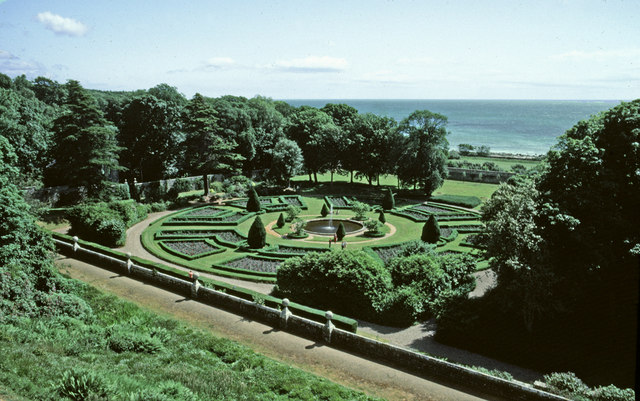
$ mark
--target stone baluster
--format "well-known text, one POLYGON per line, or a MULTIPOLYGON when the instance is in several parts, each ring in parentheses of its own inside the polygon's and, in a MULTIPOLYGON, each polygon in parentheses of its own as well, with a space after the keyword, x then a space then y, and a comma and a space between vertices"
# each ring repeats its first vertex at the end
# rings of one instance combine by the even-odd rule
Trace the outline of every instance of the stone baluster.
POLYGON ((75 236, 73 238, 73 251, 76 252, 79 247, 78 242, 78 238, 79 237, 75 236))
POLYGON ((286 329, 289 317, 292 316, 292 312, 289 310, 289 306, 290 302, 289 299, 285 298, 282 301, 282 309, 280 315, 280 326, 282 329, 286 329))
POLYGON ((200 289, 199 277, 199 273, 194 271, 193 276, 191 290, 191 298, 197 298, 199 287, 200 289))
POLYGON ((126 268, 128 276, 129 275, 131 274, 131 270, 133 263, 131 259, 132 255, 129 251, 127 254, 126 268))
POLYGON ((325 316, 327 320, 324 326, 323 333, 323 338, 326 343, 331 343, 331 336, 333 331, 335 327, 331 319, 333 318, 333 314, 330 310, 325 313, 325 316))

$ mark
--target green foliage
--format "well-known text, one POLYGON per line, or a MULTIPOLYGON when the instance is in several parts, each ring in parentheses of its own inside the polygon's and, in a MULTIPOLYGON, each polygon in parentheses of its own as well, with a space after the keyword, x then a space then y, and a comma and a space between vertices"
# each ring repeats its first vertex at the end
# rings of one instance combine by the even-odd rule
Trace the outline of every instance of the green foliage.
POLYGON ((327 208, 326 203, 323 203, 322 208, 320 213, 322 217, 326 217, 329 213, 329 209, 327 208))
POLYGON ((474 152, 475 147, 473 145, 467 144, 459 144, 458 146, 458 150, 461 155, 467 156, 474 152))
POLYGON ((482 145, 476 148, 476 155, 484 157, 489 156, 490 152, 490 147, 485 145, 482 145))
POLYGON ((371 209, 371 208, 368 204, 361 202, 357 201, 353 201, 352 203, 351 201, 351 210, 355 213, 355 217, 353 217, 357 220, 364 220, 368 217, 366 215, 371 209))
POLYGON ((254 221, 249 230, 247 242, 251 248, 263 248, 266 244, 266 231, 260 216, 257 216, 254 221))
POLYGON ((189 179, 183 178, 179 178, 174 181, 172 186, 167 193, 168 200, 175 202, 178 198, 181 193, 186 192, 193 190, 193 183, 189 179))
POLYGON ((338 240, 341 241, 342 241, 346 234, 346 231, 344 226, 342 222, 340 222, 337 229, 336 234, 338 240))
POLYGON ((71 225, 71 233, 85 240, 98 243, 106 246, 113 247, 123 245, 126 239, 126 228, 145 218, 148 212, 148 206, 144 205, 140 205, 130 201, 116 201, 108 203, 97 203, 78 205, 69 210, 67 217, 71 225))
POLYGON ((592 401, 635 401, 635 394, 634 390, 628 388, 626 389, 621 389, 613 385, 608 385, 610 386, 598 387, 591 392, 590 397, 592 401))
POLYGON ((290 185, 290 179, 302 171, 304 160, 302 151, 296 142, 285 138, 278 140, 272 152, 272 162, 269 174, 274 177, 277 181, 290 185))
POLYGON ((587 400, 589 393, 589 387, 572 372, 568 372, 564 373, 552 373, 544 376, 544 382, 549 386, 549 390, 554 393, 575 400, 587 400))
POLYGON ((389 272, 378 262, 370 256, 362 251, 354 250, 346 250, 341 252, 308 253, 302 257, 289 259, 284 262, 277 271, 277 292, 281 295, 295 301, 303 301, 318 308, 326 309, 351 316, 371 319, 375 317, 385 295, 391 288, 391 280, 389 272))
POLYGON ((286 220, 291 222, 292 221, 297 218, 297 217, 301 212, 302 211, 300 207, 293 205, 289 205, 286 210, 286 214, 287 214, 286 220))
POLYGON ((389 188, 384 194, 384 196, 382 202, 382 206, 383 210, 391 210, 396 207, 395 206, 395 201, 393 193, 389 188))
POLYGON ((75 368, 64 372, 61 379, 56 385, 57 392, 61 397, 76 401, 83 401, 90 400, 92 401, 107 400, 111 398, 111 393, 103 379, 94 372, 83 369, 77 369, 75 368))
POLYGON ((398 178, 405 186, 414 185, 424 190, 426 195, 430 196, 434 190, 441 186, 447 173, 445 165, 448 146, 446 126, 448 120, 445 116, 425 110, 414 112, 400 123, 399 130, 406 138, 405 144, 402 148, 402 153, 397 162, 397 172, 398 178))
POLYGON ((440 229, 437 220, 432 214, 424 224, 421 237, 422 241, 432 244, 434 244, 438 242, 440 238, 440 229))
POLYGON ((276 225, 279 229, 280 228, 284 227, 285 223, 285 219, 283 213, 280 213, 278 218, 277 221, 276 225))
POLYGON ((381 227, 382 227, 382 223, 381 222, 377 220, 370 219, 364 222, 364 226, 366 227, 368 232, 373 233, 378 233, 381 227))
POLYGON ((482 203, 481 199, 476 196, 454 195, 437 195, 435 196, 431 196, 429 200, 439 202, 470 208, 474 208, 482 203))
POLYGON ((379 222, 384 225, 386 222, 386 217, 384 211, 385 210, 380 210, 379 214, 378 219, 379 222))
POLYGON ((246 207, 247 212, 257 212, 261 210, 262 208, 258 195, 253 186, 251 186, 248 191, 248 199, 246 207))

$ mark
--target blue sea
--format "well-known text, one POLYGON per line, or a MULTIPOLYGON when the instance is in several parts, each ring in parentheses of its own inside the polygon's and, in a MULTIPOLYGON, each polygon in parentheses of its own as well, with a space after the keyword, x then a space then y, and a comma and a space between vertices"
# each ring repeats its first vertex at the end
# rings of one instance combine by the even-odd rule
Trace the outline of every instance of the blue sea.
POLYGON ((416 110, 426 110, 442 114, 448 118, 448 140, 452 149, 457 149, 458 144, 467 143, 475 146, 484 145, 489 146, 492 152, 532 155, 543 155, 557 142, 557 138, 580 121, 600 112, 611 108, 620 103, 619 101, 563 100, 387 100, 317 99, 311 100, 297 99, 285 101, 296 107, 304 105, 320 108, 329 103, 345 103, 355 108, 361 113, 371 113, 394 118, 399 122, 416 110))

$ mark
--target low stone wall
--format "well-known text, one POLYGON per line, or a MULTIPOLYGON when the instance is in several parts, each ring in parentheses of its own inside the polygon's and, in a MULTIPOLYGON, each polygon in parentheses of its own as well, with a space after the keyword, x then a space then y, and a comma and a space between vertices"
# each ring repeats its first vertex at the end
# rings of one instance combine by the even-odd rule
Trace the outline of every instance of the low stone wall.
POLYGON ((507 180, 516 173, 500 171, 476 170, 449 167, 447 179, 463 181, 477 182, 498 184, 507 180))
POLYGON ((336 328, 332 322, 333 314, 329 311, 325 313, 326 320, 324 324, 294 315, 289 310, 289 301, 284 299, 279 310, 202 286, 197 272, 191 280, 175 277, 132 262, 130 254, 124 259, 82 247, 78 244, 78 240, 75 236, 72 243, 56 238, 54 240, 60 253, 81 260, 145 281, 206 304, 221 308, 264 323, 299 336, 359 355, 372 360, 387 363, 428 379, 440 381, 458 389, 514 400, 542 400, 567 401, 567 399, 537 389, 524 383, 501 379, 458 365, 434 358, 418 352, 368 338, 351 332, 336 328))

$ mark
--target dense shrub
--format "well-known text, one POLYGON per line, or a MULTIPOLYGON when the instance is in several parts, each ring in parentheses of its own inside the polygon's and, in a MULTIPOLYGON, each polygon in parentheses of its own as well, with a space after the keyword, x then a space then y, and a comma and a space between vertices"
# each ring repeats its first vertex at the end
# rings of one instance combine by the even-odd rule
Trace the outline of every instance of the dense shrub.
POLYGON ((590 396, 592 401, 635 401, 635 392, 631 389, 621 389, 613 385, 610 385, 605 387, 598 387, 593 390, 590 396))
POLYGON ((288 205, 286 211, 287 214, 286 221, 293 222, 301 212, 302 211, 300 207, 293 205, 288 205))
POLYGON ((260 211, 262 207, 261 204, 260 200, 257 193, 253 187, 250 187, 248 193, 248 200, 246 206, 246 210, 249 212, 256 212, 260 211))
POLYGON ((321 209, 321 211, 320 213, 322 217, 326 217, 329 213, 329 211, 326 205, 326 203, 324 203, 321 209))
POLYGON ((390 210, 394 208, 395 207, 395 203, 394 196, 390 188, 384 194, 384 196, 382 202, 382 206, 383 210, 390 210))
POLYGON ((266 231, 260 216, 257 216, 254 221, 250 228, 248 235, 248 243, 250 248, 261 248, 265 246, 266 242, 266 231))
POLYGON ((224 180, 222 183, 222 189, 226 196, 227 197, 232 198, 245 197, 247 193, 247 189, 252 185, 251 180, 244 176, 238 175, 239 176, 234 176, 224 180))
POLYGON ((280 213, 278 218, 277 221, 276 225, 279 229, 280 228, 284 227, 285 223, 285 221, 283 213, 280 213))
POLYGON ((378 218, 378 221, 383 224, 387 223, 386 222, 386 217, 384 211, 385 210, 380 210, 378 218))
POLYGON ((168 200, 175 202, 178 198, 181 193, 190 191, 194 189, 192 183, 189 179, 185 178, 177 178, 174 182, 172 187, 168 190, 166 198, 168 200))
POLYGON ((588 399, 589 391, 589 387, 572 372, 567 372, 565 373, 553 373, 544 376, 544 381, 552 392, 571 399, 586 400, 588 399))
POLYGON ((343 223, 341 222, 340 222, 337 229, 336 234, 337 239, 340 241, 344 238, 346 234, 346 230, 343 223))
POLYGON ((159 181, 155 181, 148 184, 144 189, 144 203, 150 203, 161 202, 167 200, 167 191, 168 193, 167 187, 165 183, 159 181))
POLYGON ((371 209, 371 207, 367 204, 362 202, 354 201, 351 204, 351 210, 355 213, 355 217, 353 217, 357 220, 364 220, 366 219, 366 215, 371 209))
POLYGON ((390 274, 381 263, 362 251, 358 250, 347 250, 338 252, 308 253, 302 257, 289 259, 284 262, 277 271, 277 285, 276 292, 280 295, 321 309, 325 309, 349 316, 375 320, 383 305, 385 295, 392 290, 390 274))
POLYGON ((473 208, 481 204, 481 199, 475 196, 455 195, 437 195, 431 197, 430 200, 445 203, 469 208, 473 208))
POLYGON ((440 238, 440 229, 437 221, 435 216, 431 215, 423 227, 421 238, 424 241, 428 243, 434 244, 438 242, 440 238))
POLYGON ((454 150, 450 150, 448 154, 448 159, 455 160, 460 159, 460 155, 459 151, 454 150))

